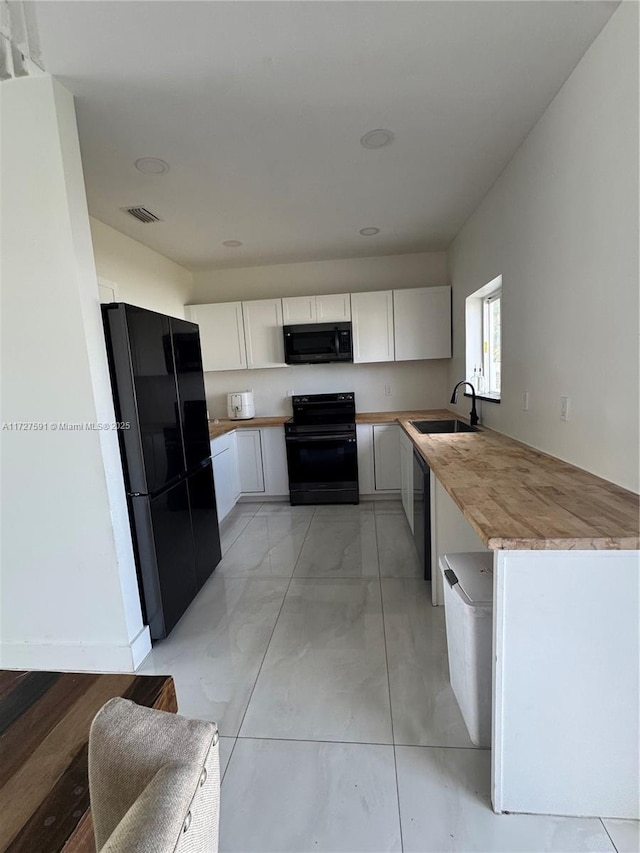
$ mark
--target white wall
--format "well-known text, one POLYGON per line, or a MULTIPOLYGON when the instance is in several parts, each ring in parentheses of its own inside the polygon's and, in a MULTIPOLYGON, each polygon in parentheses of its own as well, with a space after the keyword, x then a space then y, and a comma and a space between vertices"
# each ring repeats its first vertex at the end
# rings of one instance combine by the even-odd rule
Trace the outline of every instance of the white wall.
POLYGON ((238 269, 194 271, 189 303, 219 302, 315 294, 373 291, 405 287, 437 286, 447 284, 447 258, 445 252, 433 252, 385 256, 249 267, 238 269))
MULTIPOLYGON (((0 499, 2 534, 0 545, 0 666, 55 669, 131 670, 150 645, 147 628, 143 628, 116 432, 55 430, 48 429, 0 431, 1 474, 0 499)), ((64 423, 114 422, 89 225, 72 96, 48 76, 13 80, 0 84, 1 156, 2 191, 1 200, 1 422, 64 423)))
POLYGON ((349 364, 303 365, 281 368, 211 372, 204 374, 210 418, 226 417, 226 394, 231 391, 254 389, 256 414, 260 416, 291 414, 291 402, 287 395, 292 390, 295 394, 355 391, 357 412, 370 412, 432 408, 442 408, 447 398, 448 360, 435 360, 374 364, 349 364), (385 396, 384 385, 391 385, 392 396, 385 396))
MULTIPOLYGON (((450 271, 453 290, 454 357, 449 372, 450 384, 464 376, 464 313, 466 296, 499 275, 503 276, 502 404, 483 403, 483 420, 490 426, 635 491, 639 488, 638 255, 638 4, 624 1, 611 18, 496 183, 458 235, 450 250, 450 271), (560 395, 570 396, 570 420, 560 421, 560 395), (522 411, 522 393, 529 391, 529 412, 522 411)), ((468 412, 468 400, 461 401, 459 412, 468 412)))
MULTIPOLYGON (((442 407, 447 399, 447 361, 422 361, 395 363, 346 365, 331 364, 245 371, 233 371, 205 374, 210 417, 226 416, 226 393, 253 387, 256 397, 256 412, 263 416, 290 413, 291 407, 287 393, 319 393, 339 391, 355 391, 358 411, 387 411, 403 409, 442 407), (392 396, 385 396, 384 385, 391 385, 392 396)), ((369 291, 413 287, 442 285, 447 283, 446 253, 440 252, 287 264, 224 270, 195 271, 189 301, 195 303, 218 302, 314 294, 369 291)))
POLYGON ((184 305, 192 286, 192 273, 160 254, 94 218, 91 218, 91 232, 97 273, 99 277, 115 283, 117 287, 117 300, 184 319, 184 305))

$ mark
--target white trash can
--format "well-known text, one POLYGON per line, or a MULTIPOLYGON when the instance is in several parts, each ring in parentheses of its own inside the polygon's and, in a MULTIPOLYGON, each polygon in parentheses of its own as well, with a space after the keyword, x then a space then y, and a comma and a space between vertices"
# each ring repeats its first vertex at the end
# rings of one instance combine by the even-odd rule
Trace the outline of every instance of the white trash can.
POLYGON ((443 555, 439 562, 443 577, 447 642, 451 685, 459 705, 472 742, 478 746, 491 747, 492 678, 492 621, 493 599, 493 552, 470 552, 443 555))

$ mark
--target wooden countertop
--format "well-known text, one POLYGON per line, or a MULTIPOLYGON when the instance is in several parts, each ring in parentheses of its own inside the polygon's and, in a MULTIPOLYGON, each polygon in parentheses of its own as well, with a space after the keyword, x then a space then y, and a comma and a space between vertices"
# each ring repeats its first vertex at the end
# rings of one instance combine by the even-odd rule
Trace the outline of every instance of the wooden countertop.
POLYGON ((380 424, 397 422, 401 420, 440 419, 450 419, 455 416, 449 410, 412 410, 408 411, 361 413, 356 414, 356 422, 360 424, 380 424))
POLYGON ((256 417, 245 420, 237 420, 225 419, 209 420, 209 430, 210 440, 240 428, 250 428, 273 427, 282 426, 285 422, 291 418, 291 414, 282 416, 266 417, 256 417))
POLYGON ((14 853, 55 853, 95 853, 94 833, 89 806, 88 770, 88 740, 91 721, 103 704, 113 697, 122 696, 142 705, 172 712, 178 710, 173 681, 170 676, 140 676, 133 674, 100 674, 14 671, 0 670, 0 815, 0 849, 14 853))
POLYGON ((550 550, 636 550, 640 548, 640 498, 633 493, 574 466, 486 428, 476 433, 422 435, 409 423, 409 419, 400 417, 399 422, 435 475, 484 543, 489 549, 550 550))
MULTIPOLYGON (((421 435, 409 422, 413 419, 446 419, 460 417, 448 410, 421 410, 389 412, 357 413, 357 424, 399 423, 488 549, 555 550, 640 550, 640 498, 635 494, 572 465, 484 427, 475 433, 421 435)), ((210 422, 210 434, 212 438, 238 428, 277 426, 284 424, 288 416, 239 421, 221 420, 217 423, 210 422)))
MULTIPOLYGON (((210 440, 239 428, 253 428, 282 426, 286 421, 290 419, 292 415, 283 415, 271 417, 256 417, 246 420, 237 420, 225 419, 209 420, 209 430, 210 440)), ((391 423, 397 422, 400 418, 407 419, 418 419, 422 417, 441 417, 450 418, 453 414, 444 410, 424 410, 420 411, 383 412, 375 413, 356 413, 356 424, 368 424, 391 423)))

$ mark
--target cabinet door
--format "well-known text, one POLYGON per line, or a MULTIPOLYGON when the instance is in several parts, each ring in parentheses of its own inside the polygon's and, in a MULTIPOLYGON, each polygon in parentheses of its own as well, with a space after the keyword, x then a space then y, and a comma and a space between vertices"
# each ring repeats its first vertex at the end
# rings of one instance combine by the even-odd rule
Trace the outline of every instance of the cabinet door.
POLYGON ((280 367, 286 366, 284 361, 283 322, 282 299, 271 299, 246 302, 242 302, 247 358, 247 367, 252 368, 280 367))
POLYGON ((395 360, 405 360, 447 358, 451 357, 451 287, 437 287, 419 288, 393 291, 395 343, 395 360))
POLYGON ((414 528, 413 499, 413 446, 407 435, 401 429, 400 436, 400 456, 401 478, 401 493, 403 508, 412 532, 414 528))
POLYGON ((264 493, 264 484, 263 463, 260 434, 260 430, 240 429, 236 434, 238 453, 238 463, 240 482, 241 493, 264 493))
POLYGON ((351 294, 351 304, 353 331, 354 362, 385 362, 394 360, 393 298, 392 291, 378 291, 380 292, 357 293, 351 294))
POLYGON ((397 424, 373 425, 374 462, 375 478, 375 491, 401 490, 400 458, 400 444, 399 439, 400 428, 397 424))
POLYGON ((289 494, 289 484, 284 429, 280 427, 269 427, 261 430, 265 491, 267 495, 283 496, 289 494))
POLYGON ((375 490, 374 483, 373 434, 372 426, 367 424, 358 424, 356 427, 358 459, 358 468, 359 490, 360 495, 373 494, 375 490))
POLYGON ((316 298, 313 296, 302 296, 300 297, 288 297, 282 299, 283 313, 284 324, 307 323, 312 323, 316 322, 316 298))
POLYGON ((233 463, 231 449, 227 446, 223 451, 216 454, 212 458, 216 498, 217 502, 218 520, 221 521, 227 516, 235 504, 231 483, 233 463))
POLYGON ((237 432, 233 431, 229 436, 229 447, 231 454, 230 463, 231 463, 229 475, 230 477, 230 490, 234 506, 241 494, 241 490, 239 464, 237 437, 237 432))
POLYGON ((351 299, 350 294, 332 294, 328 295, 315 296, 317 322, 345 322, 351 320, 351 299))
POLYGON ((240 302, 185 306, 186 318, 199 325, 203 367, 204 372, 210 371, 242 369, 247 367, 242 307, 240 302))

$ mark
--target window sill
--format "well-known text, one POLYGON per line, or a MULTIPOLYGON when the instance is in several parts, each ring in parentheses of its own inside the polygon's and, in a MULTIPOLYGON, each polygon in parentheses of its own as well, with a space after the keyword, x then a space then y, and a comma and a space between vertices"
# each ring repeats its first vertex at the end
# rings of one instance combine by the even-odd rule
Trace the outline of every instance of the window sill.
MULTIPOLYGON (((482 394, 476 392, 476 399, 495 403, 500 404, 501 398, 499 394, 486 392, 482 394)), ((465 391, 464 396, 471 399, 471 394, 465 391)))

